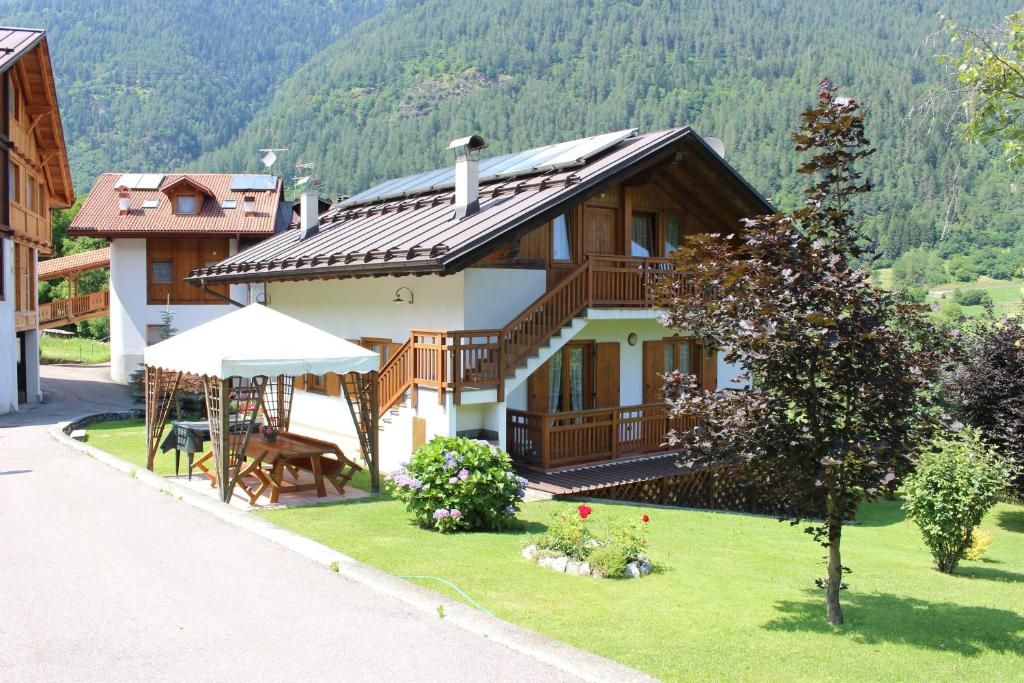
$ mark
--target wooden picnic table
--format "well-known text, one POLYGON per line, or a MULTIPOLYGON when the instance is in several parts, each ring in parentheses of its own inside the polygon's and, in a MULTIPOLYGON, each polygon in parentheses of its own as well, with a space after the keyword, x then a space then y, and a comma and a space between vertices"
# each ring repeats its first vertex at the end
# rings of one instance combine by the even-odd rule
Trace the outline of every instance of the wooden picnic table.
MULTIPOLYGON (((269 488, 270 503, 278 503, 280 494, 315 490, 318 497, 326 497, 325 475, 339 493, 343 495, 345 486, 362 467, 347 458, 336 444, 288 432, 280 432, 274 441, 269 441, 262 432, 251 434, 246 451, 246 459, 237 476, 235 485, 243 490, 249 498, 250 505, 254 505, 261 495, 269 488), (312 483, 299 483, 297 474, 302 470, 310 471, 315 479, 312 483), (256 478, 256 483, 247 482, 248 477, 256 478), (294 481, 290 482, 285 479, 286 472, 294 481)), ((217 475, 206 464, 213 456, 212 449, 193 465, 211 479, 211 486, 217 486, 217 475)))

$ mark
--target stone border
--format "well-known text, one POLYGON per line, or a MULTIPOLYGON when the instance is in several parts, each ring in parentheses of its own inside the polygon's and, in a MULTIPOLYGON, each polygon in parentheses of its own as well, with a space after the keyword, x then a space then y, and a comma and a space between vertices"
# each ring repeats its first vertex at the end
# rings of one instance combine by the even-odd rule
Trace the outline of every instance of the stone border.
POLYGON ((70 432, 98 422, 138 417, 140 410, 85 415, 67 422, 60 422, 50 427, 50 434, 57 441, 122 472, 155 489, 169 492, 179 500, 294 552, 374 591, 429 614, 443 613, 443 618, 474 634, 502 644, 512 650, 531 657, 558 670, 587 681, 657 681, 649 675, 595 654, 584 651, 474 609, 469 606, 360 562, 327 546, 277 526, 261 518, 231 507, 147 470, 138 467, 91 445, 71 439, 70 432))

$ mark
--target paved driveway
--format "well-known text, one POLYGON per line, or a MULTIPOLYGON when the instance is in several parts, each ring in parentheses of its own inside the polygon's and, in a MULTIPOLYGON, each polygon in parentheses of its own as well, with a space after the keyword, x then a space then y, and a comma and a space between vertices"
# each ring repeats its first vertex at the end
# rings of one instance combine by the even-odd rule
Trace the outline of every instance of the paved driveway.
POLYGON ((127 406, 124 390, 103 380, 104 369, 44 367, 44 390, 52 401, 13 416, 0 416, 0 681, 117 680, 474 680, 573 680, 541 662, 337 576, 301 556, 211 516, 55 442, 47 433, 48 425, 69 416, 127 406))

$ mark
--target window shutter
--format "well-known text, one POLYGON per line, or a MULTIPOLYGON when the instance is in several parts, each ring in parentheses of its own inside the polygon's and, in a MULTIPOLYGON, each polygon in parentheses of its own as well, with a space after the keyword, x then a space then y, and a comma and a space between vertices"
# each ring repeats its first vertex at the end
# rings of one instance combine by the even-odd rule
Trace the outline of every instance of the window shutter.
POLYGON ((701 388, 707 391, 715 391, 717 388, 717 353, 708 354, 704 345, 699 345, 698 348, 700 353, 701 363, 701 372, 700 376, 701 382, 701 388))

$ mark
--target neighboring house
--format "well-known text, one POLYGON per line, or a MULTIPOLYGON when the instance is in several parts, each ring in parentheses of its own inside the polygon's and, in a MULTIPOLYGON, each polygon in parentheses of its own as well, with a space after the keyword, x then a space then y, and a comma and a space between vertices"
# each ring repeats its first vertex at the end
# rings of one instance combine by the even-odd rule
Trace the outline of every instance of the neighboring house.
MULTIPOLYGON (((659 453, 670 423, 662 396, 662 373, 679 368, 695 373, 705 388, 728 386, 738 370, 705 353, 699 340, 661 327, 650 287, 670 273, 668 256, 695 233, 737 231, 742 218, 773 210, 709 145, 687 127, 645 134, 623 131, 478 161, 482 140, 475 136, 451 143, 457 154, 456 166, 387 182, 333 205, 319 220, 303 217, 300 226, 194 273, 192 279, 214 285, 263 284, 268 306, 380 352, 384 363, 379 376, 381 468, 391 468, 434 435, 467 435, 499 442, 532 478, 569 467, 659 453)), ((342 441, 345 448, 355 449, 348 409, 338 398, 338 377, 298 377, 291 428, 342 441)))
POLYGON ((37 296, 37 266, 39 255, 53 255, 50 209, 68 207, 75 201, 46 37, 43 30, 0 28, 0 69, 2 73, 0 151, 0 166, 7 177, 0 185, 0 302, 0 414, 15 410, 19 403, 35 402, 41 399, 39 376, 39 330, 37 296))
POLYGON ((232 310, 231 300, 246 305, 256 295, 248 285, 216 285, 205 288, 184 281, 191 270, 217 262, 280 231, 291 221, 292 205, 284 201, 281 177, 264 175, 192 173, 104 173, 98 179, 69 228, 69 235, 105 238, 110 242, 110 285, 109 296, 111 376, 116 382, 126 382, 142 361, 145 346, 160 340, 164 332, 162 313, 169 308, 173 315, 173 327, 181 332, 232 310))

